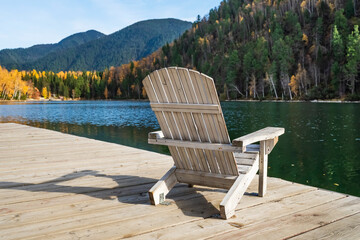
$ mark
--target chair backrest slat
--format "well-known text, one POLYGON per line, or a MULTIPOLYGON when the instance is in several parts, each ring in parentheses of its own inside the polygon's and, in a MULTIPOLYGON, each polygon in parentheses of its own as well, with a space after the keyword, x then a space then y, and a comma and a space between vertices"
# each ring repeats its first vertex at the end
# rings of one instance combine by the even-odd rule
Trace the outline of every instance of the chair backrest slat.
MULTIPOLYGON (((189 157, 189 161, 191 164, 193 170, 202 171, 208 171, 208 167, 202 150, 198 149, 194 149, 184 148, 189 157)), ((169 83, 172 87, 173 93, 175 97, 174 103, 182 105, 183 100, 187 105, 189 96, 186 95, 186 91, 182 91, 183 97, 182 101, 179 98, 175 86, 181 87, 177 89, 181 89, 184 87, 184 83, 179 80, 179 77, 177 72, 172 71, 171 75, 169 69, 163 69, 162 73, 165 72, 169 79, 169 83)), ((189 127, 191 127, 191 120, 190 115, 192 113, 188 114, 181 112, 175 112, 178 117, 179 121, 183 123, 183 130, 182 132, 183 140, 188 140, 193 139, 197 135, 191 133, 195 129, 189 130, 189 127)), ((185 84, 186 90, 190 87, 185 84)))
POLYGON ((217 114, 219 111, 219 105, 211 104, 193 104, 173 103, 151 103, 150 105, 154 111, 158 111, 177 112, 191 112, 202 113, 217 114))
MULTIPOLYGON (((144 79, 143 83, 149 98, 151 106, 157 118, 165 138, 177 140, 218 143, 230 143, 230 141, 213 80, 209 77, 196 71, 190 70, 183 68, 177 68, 172 67, 158 70, 150 74, 144 79)), ((227 175, 239 175, 236 163, 233 153, 220 151, 179 147, 169 147, 170 152, 174 159, 175 165, 180 169, 215 173, 227 175)))

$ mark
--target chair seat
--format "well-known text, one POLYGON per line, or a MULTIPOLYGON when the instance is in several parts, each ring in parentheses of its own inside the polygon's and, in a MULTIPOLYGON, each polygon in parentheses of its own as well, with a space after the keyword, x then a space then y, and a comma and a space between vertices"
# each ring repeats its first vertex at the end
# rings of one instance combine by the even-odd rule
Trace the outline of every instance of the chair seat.
POLYGON ((236 162, 237 164, 238 170, 240 174, 247 174, 252 168, 256 162, 259 158, 259 152, 246 152, 244 153, 234 153, 236 162))

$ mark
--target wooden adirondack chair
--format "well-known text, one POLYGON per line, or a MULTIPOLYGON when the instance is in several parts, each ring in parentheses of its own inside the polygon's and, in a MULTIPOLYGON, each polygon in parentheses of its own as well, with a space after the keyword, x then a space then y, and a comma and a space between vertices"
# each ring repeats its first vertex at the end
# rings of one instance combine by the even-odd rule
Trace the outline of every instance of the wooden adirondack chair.
POLYGON ((221 217, 227 219, 234 215, 236 206, 259 169, 259 196, 264 196, 266 192, 266 184, 268 155, 278 141, 278 137, 284 133, 284 128, 268 127, 233 140, 231 144, 213 79, 196 71, 183 68, 171 67, 154 71, 142 81, 150 101, 150 105, 156 116, 162 131, 149 133, 148 143, 152 144, 167 145, 173 158, 175 164, 149 191, 149 196, 152 204, 156 205, 164 201, 167 194, 177 183, 186 183, 190 185, 199 185, 219 188, 230 189, 220 204, 220 211, 221 217), (254 145, 258 141, 260 145, 254 145))

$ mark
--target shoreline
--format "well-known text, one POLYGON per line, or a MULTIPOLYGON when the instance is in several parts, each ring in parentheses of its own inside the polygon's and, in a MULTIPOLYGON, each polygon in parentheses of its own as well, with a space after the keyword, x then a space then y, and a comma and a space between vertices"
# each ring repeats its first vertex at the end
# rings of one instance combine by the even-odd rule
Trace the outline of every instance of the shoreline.
MULTIPOLYGON (((37 99, 15 100, 0 100, 0 103, 24 103, 43 102, 43 103, 50 102, 66 102, 87 101, 132 101, 147 102, 150 100, 146 99, 69 99, 63 100, 53 98, 55 99, 37 99)), ((309 101, 301 100, 261 100, 247 99, 241 100, 243 99, 239 99, 237 100, 226 100, 223 102, 264 102, 285 103, 360 103, 360 101, 348 101, 335 99, 331 100, 313 100, 309 101)))
POLYGON ((308 101, 302 100, 253 100, 247 99, 249 100, 224 100, 227 102, 278 102, 295 103, 360 103, 360 101, 348 101, 335 99, 333 100, 312 100, 308 101))

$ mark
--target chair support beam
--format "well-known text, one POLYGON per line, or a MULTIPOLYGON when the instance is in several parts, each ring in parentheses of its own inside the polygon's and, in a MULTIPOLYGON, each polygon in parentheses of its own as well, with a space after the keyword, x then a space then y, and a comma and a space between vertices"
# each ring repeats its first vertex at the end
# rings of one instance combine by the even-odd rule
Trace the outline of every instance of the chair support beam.
POLYGON ((218 188, 229 189, 233 184, 237 178, 237 176, 226 175, 211 173, 194 171, 179 169, 178 168, 175 172, 178 182, 183 183, 185 183, 193 185, 198 185, 218 188))

